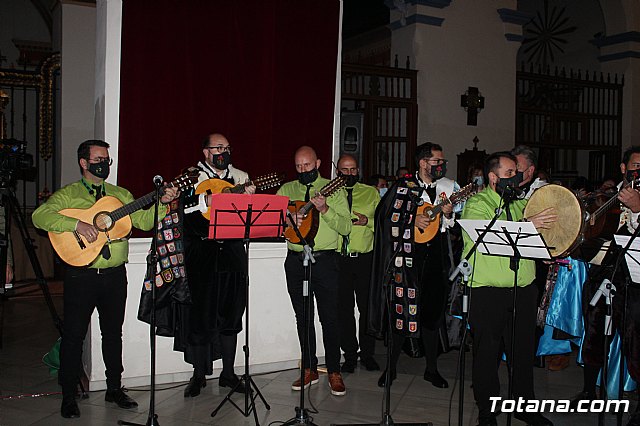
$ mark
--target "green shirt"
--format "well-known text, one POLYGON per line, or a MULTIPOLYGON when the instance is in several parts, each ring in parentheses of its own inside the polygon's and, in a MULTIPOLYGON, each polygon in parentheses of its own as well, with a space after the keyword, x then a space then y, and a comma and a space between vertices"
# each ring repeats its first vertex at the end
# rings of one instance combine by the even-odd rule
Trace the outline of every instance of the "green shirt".
MULTIPOLYGON (((50 196, 48 200, 34 211, 32 215, 32 220, 35 226, 46 231, 59 232, 73 232, 76 228, 78 220, 58 213, 62 209, 73 208, 88 209, 96 202, 95 196, 90 194, 84 184, 79 180, 60 189, 50 196)), ((128 261, 128 243, 126 239, 112 241, 109 245, 111 255, 108 260, 99 255, 89 268, 106 268, 119 266, 128 261)), ((134 227, 143 230, 150 230, 153 226, 154 220, 153 215, 154 209, 138 210, 130 215, 134 227)), ((125 205, 135 200, 132 194, 125 189, 105 182, 105 195, 117 198, 125 205)), ((159 217, 164 217, 167 211, 166 207, 161 205, 159 211, 159 217)))
MULTIPOLYGON (((374 236, 374 218, 376 208, 380 201, 379 192, 374 187, 360 183, 356 183, 353 188, 352 199, 351 218, 357 219, 357 216, 352 212, 357 212, 366 216, 368 219, 367 225, 353 225, 349 238, 348 249, 349 253, 367 253, 373 250, 374 236)), ((340 236, 339 249, 342 247, 342 236, 340 236)))
MULTIPOLYGON (((350 233, 352 229, 352 224, 348 207, 346 195, 344 190, 339 190, 325 200, 329 208, 325 214, 320 214, 320 222, 318 231, 314 241, 314 250, 318 251, 323 250, 335 250, 339 248, 339 235, 346 235, 350 233)), ((304 200, 306 191, 306 185, 301 184, 297 180, 286 183, 280 187, 276 194, 289 197, 290 200, 295 201, 304 200)), ((310 193, 310 198, 330 181, 320 176, 312 183, 310 193)), ((304 249, 302 245, 287 243, 290 250, 301 252, 304 249)))
MULTIPOLYGON (((469 260, 473 268, 470 285, 474 287, 490 286, 495 287, 513 287, 514 273, 510 268, 510 258, 506 257, 485 255, 477 251, 469 260)), ((488 187, 466 201, 462 214, 461 219, 491 220, 500 204, 500 195, 488 187)), ((520 259, 518 277, 518 286, 522 287, 531 284, 535 276, 535 264, 533 260, 520 259)), ((524 216, 523 211, 528 200, 520 200, 510 203, 510 209, 513 221, 520 221, 524 216)), ((463 257, 467 254, 473 245, 473 242, 464 231, 464 246, 463 257)), ((506 220, 506 210, 504 210, 498 220, 506 220)))

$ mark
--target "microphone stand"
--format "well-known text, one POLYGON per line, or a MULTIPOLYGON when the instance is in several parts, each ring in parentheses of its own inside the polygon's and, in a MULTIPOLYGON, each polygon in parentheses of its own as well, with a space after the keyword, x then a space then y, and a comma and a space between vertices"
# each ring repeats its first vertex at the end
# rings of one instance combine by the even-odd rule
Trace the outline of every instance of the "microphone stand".
POLYGON ((313 255, 313 251, 311 247, 302 235, 291 212, 287 210, 287 215, 294 231, 303 246, 304 254, 303 266, 304 270, 303 291, 303 302, 302 315, 304 319, 302 340, 301 345, 300 392, 300 405, 295 408, 295 417, 287 422, 283 423, 283 426, 294 426, 315 425, 309 415, 308 410, 304 407, 305 385, 305 376, 304 353, 309 350, 307 346, 308 334, 308 326, 311 320, 310 316, 311 312, 310 306, 311 294, 311 267, 316 261, 313 255))
POLYGON ((152 307, 151 307, 149 328, 150 332, 150 394, 148 418, 146 424, 136 423, 118 420, 117 424, 121 425, 142 426, 159 426, 158 417, 155 411, 155 384, 156 362, 156 295, 155 274, 158 261, 157 249, 158 245, 157 229, 158 227, 158 215, 160 199, 163 194, 163 185, 162 178, 158 179, 157 175, 153 180, 156 192, 154 204, 154 223, 151 249, 146 259, 147 266, 145 280, 151 281, 151 293, 152 307))
MULTIPOLYGON (((381 422, 373 424, 346 424, 341 426, 433 426, 432 422, 420 423, 395 423, 390 414, 390 409, 391 403, 390 399, 391 383, 391 363, 393 344, 393 329, 391 317, 391 303, 394 293, 393 285, 389 282, 392 275, 391 268, 396 255, 402 250, 402 244, 398 244, 396 248, 391 256, 386 268, 384 276, 385 296, 385 305, 387 317, 387 324, 386 337, 387 341, 385 374, 384 397, 384 405, 381 422)), ((410 216, 406 210, 403 210, 401 223, 405 226, 409 225, 409 220, 410 216)), ((410 195, 412 204, 417 207, 423 200, 418 196, 410 195)), ((336 423, 331 426, 339 426, 336 423)), ((415 214, 415 207, 412 212, 415 214)))
MULTIPOLYGON (((462 321, 462 326, 464 331, 462 343, 460 347, 459 364, 460 377, 458 419, 458 425, 463 426, 464 398, 464 387, 465 377, 466 355, 464 345, 464 338, 466 335, 468 327, 468 320, 469 298, 470 293, 469 284, 469 280, 472 270, 469 260, 476 251, 478 247, 482 242, 486 235, 493 226, 503 212, 503 208, 498 207, 495 212, 494 216, 491 220, 488 225, 478 237, 469 251, 454 270, 449 277, 449 281, 454 281, 458 274, 462 273, 463 277, 462 321)), ((505 203, 501 196, 501 205, 505 203)))

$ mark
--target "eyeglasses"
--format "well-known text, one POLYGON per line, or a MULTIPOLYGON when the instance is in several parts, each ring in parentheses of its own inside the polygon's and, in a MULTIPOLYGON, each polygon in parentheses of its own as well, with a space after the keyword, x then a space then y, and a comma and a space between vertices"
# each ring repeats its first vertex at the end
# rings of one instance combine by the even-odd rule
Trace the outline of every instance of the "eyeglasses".
POLYGON ((109 157, 97 157, 93 159, 87 159, 88 162, 94 164, 100 163, 105 161, 108 162, 109 166, 111 166, 114 160, 109 157))
POLYGON ((448 160, 444 159, 439 159, 431 158, 433 159, 429 159, 428 162, 431 165, 438 165, 447 164, 448 162, 448 160))
POLYGON ((209 146, 204 148, 212 151, 215 153, 222 153, 226 152, 230 153, 232 152, 232 148, 230 145, 226 146, 221 145, 218 145, 214 146, 209 146))

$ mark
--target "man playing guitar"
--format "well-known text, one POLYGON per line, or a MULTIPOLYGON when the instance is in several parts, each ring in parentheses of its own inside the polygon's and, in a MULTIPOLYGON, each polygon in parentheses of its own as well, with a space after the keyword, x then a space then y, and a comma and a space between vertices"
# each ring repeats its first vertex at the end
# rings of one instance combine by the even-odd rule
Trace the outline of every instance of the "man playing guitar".
MULTIPOLYGON (((237 393, 245 393, 244 383, 238 384, 239 378, 233 371, 237 344, 237 334, 242 330, 242 317, 245 305, 244 274, 244 250, 242 241, 236 240, 218 241, 208 239, 208 221, 202 217, 202 211, 206 212, 211 202, 210 194, 185 193, 185 219, 184 223, 185 263, 192 303, 187 307, 182 325, 184 329, 179 335, 185 337, 186 341, 178 339, 174 346, 184 353, 185 361, 193 365, 194 374, 184 391, 184 397, 196 397, 206 385, 205 376, 213 374, 213 361, 222 357, 223 369, 219 378, 219 386, 234 388, 237 393)), ((247 174, 231 165, 231 146, 223 134, 213 133, 205 138, 202 145, 204 160, 198 163, 200 174, 198 178, 199 185, 210 179, 221 179, 235 185, 244 184, 250 179, 247 174)), ((255 186, 249 185, 244 188, 244 193, 252 195, 255 191, 255 186)))
MULTIPOLYGON (((124 369, 122 363, 122 331, 127 293, 127 277, 125 267, 128 255, 128 241, 124 239, 112 241, 103 248, 99 256, 90 264, 84 267, 67 266, 64 281, 64 319, 60 363, 59 382, 62 387, 63 398, 60 413, 64 418, 80 417, 80 412, 75 399, 77 386, 82 368, 81 364, 82 346, 94 308, 98 308, 102 338, 102 348, 106 370, 107 389, 105 400, 127 409, 137 407, 137 403, 121 390, 121 375, 124 369)), ((79 145, 77 153, 82 179, 58 190, 32 214, 34 226, 47 231, 58 232, 76 232, 91 243, 97 240, 99 231, 93 225, 58 213, 62 210, 70 208, 88 209, 100 198, 106 195, 115 197, 125 204, 135 200, 130 192, 125 189, 105 182, 112 163, 108 150, 110 144, 99 140, 88 140, 79 145)), ((143 230, 150 230, 154 225, 153 209, 135 211, 131 216, 132 225, 143 230)), ((164 205, 170 202, 179 194, 177 188, 166 188, 161 200, 164 205)), ((167 211, 166 206, 161 206, 157 214, 163 218, 167 211)))
MULTIPOLYGON (((605 297, 601 297, 594 307, 589 304, 605 278, 610 279, 617 290, 612 304, 613 314, 613 331, 623 334, 625 352, 621 355, 625 357, 629 374, 636 382, 640 382, 640 286, 627 279, 628 272, 625 260, 622 260, 613 277, 614 267, 619 256, 620 246, 612 244, 608 249, 602 248, 608 252, 600 263, 589 270, 589 276, 583 288, 583 307, 585 331, 582 352, 584 363, 584 379, 583 390, 572 400, 572 406, 577 406, 580 400, 596 400, 596 384, 600 370, 604 362, 604 317, 606 312, 605 297), (624 324, 623 320, 625 306, 627 310, 624 324)), ((639 225, 640 211, 640 192, 630 184, 640 176, 640 146, 632 146, 624 152, 620 168, 623 178, 622 183, 618 185, 619 192, 617 196, 622 206, 616 234, 632 235, 639 225)), ((638 405, 626 426, 640 426, 640 405, 638 405)), ((607 346, 611 344, 611 339, 607 338, 607 346)), ((617 384, 617 373, 614 379, 617 384)))
MULTIPOLYGON (((304 145, 295 152, 295 165, 299 179, 284 184, 278 191, 278 195, 288 196, 292 200, 311 201, 320 214, 319 225, 313 248, 316 261, 311 276, 311 294, 317 301, 319 318, 322 326, 327 368, 331 393, 338 396, 345 395, 346 391, 340 371, 340 351, 338 309, 338 281, 339 277, 338 262, 339 235, 345 236, 351 232, 352 224, 346 196, 342 190, 329 197, 314 194, 330 181, 321 177, 318 172, 321 161, 317 157, 315 149, 304 145)), ((288 243, 288 254, 284 264, 288 290, 296 317, 298 335, 302 346, 304 319, 303 314, 303 281, 305 277, 303 263, 303 245, 288 243)), ((305 370, 303 385, 298 378, 292 385, 292 389, 298 391, 318 382, 316 350, 316 338, 313 318, 308 325, 308 337, 309 349, 302 354, 302 366, 305 370)), ((303 218, 297 217, 298 226, 302 224, 303 218)), ((311 299, 311 310, 313 313, 313 299, 311 299)))
MULTIPOLYGON (((428 242, 415 245, 415 252, 413 256, 415 260, 414 270, 418 271, 417 282, 419 298, 417 309, 420 313, 421 337, 426 360, 424 379, 439 388, 448 388, 448 382, 439 373, 437 367, 438 341, 439 331, 444 322, 444 313, 448 292, 447 287, 448 255, 448 235, 445 231, 455 225, 454 206, 445 202, 442 207, 442 219, 432 223, 432 219, 424 214, 417 214, 415 220, 416 232, 423 232, 429 226, 437 226, 435 237, 428 242)), ((456 182, 445 177, 447 163, 441 146, 429 141, 417 147, 415 161, 418 168, 415 177, 407 179, 415 181, 422 190, 422 201, 434 205, 443 202, 443 193, 448 197, 461 188, 456 182)), ((391 367, 391 381, 397 376, 395 370, 405 338, 398 334, 394 334, 391 367)), ((380 387, 384 386, 385 380, 384 372, 377 383, 380 387)), ((461 211, 462 207, 458 204, 455 211, 461 211)))

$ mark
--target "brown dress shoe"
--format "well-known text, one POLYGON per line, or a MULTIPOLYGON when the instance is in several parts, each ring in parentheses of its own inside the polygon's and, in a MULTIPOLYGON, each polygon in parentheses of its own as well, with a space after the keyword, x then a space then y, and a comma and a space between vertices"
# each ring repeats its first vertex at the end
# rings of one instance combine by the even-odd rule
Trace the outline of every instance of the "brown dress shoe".
POLYGON ((342 396, 346 394, 346 389, 340 372, 335 372, 333 373, 329 373, 328 377, 329 385, 331 390, 331 394, 338 396, 342 396))
MULTIPOLYGON (((306 389, 312 384, 317 384, 319 381, 319 376, 317 371, 311 371, 309 368, 305 369, 304 382, 304 388, 306 389)), ((292 390, 296 391, 300 391, 302 389, 300 377, 297 380, 293 382, 292 386, 292 390)))

